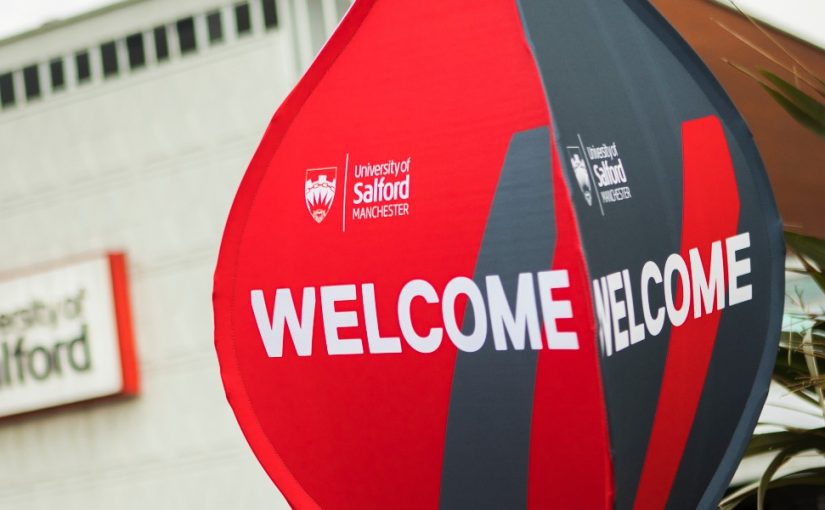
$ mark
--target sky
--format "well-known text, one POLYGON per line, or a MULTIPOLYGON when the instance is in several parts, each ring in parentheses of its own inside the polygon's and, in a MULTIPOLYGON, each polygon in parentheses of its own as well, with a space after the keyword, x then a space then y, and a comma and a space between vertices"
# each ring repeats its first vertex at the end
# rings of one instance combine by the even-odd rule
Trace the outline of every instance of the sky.
POLYGON ((41 26, 45 22, 68 17, 115 2, 114 0, 0 0, 0 39, 41 26))

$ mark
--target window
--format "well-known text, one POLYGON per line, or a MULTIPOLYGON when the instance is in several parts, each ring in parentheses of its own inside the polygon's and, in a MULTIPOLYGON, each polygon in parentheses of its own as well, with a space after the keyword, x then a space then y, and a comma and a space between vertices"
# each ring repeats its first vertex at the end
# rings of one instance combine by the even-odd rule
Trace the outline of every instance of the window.
POLYGON ((52 90, 54 91, 62 89, 65 87, 65 80, 63 64, 63 60, 60 58, 54 58, 49 64, 50 73, 52 90))
POLYGON ((184 54, 191 53, 197 49, 197 45, 195 36, 194 23, 193 18, 189 17, 180 20, 176 22, 176 26, 177 30, 181 53, 184 54))
POLYGON ((23 68, 24 86, 27 100, 35 99, 40 97, 41 93, 38 70, 37 65, 31 65, 23 68))
POLYGON ((145 66, 145 53, 143 35, 142 33, 136 33, 126 37, 126 42, 129 65, 130 69, 136 69, 145 66))
POLYGON ((165 26, 160 26, 153 29, 153 34, 156 52, 157 61, 163 61, 169 59, 169 51, 166 28, 165 26))
POLYGON ((102 63, 103 74, 106 78, 114 76, 118 74, 118 67, 117 52, 115 42, 113 41, 102 44, 100 48, 102 63))
POLYGON ((262 0, 264 23, 265 27, 269 29, 277 28, 278 24, 278 17, 276 5, 274 0, 262 0))
POLYGON ((223 35, 221 15, 220 11, 214 11, 207 14, 206 17, 209 41, 213 44, 223 40, 223 35))
POLYGON ((14 105, 15 101, 13 78, 12 73, 6 73, 1 75, 0 76, 0 105, 3 109, 14 105))
POLYGON ((78 83, 83 83, 89 81, 91 76, 90 64, 88 51, 84 51, 78 52, 75 56, 75 62, 76 66, 77 76, 78 83))
POLYGON ((237 34, 240 35, 247 34, 251 32, 250 8, 248 3, 239 3, 241 4, 236 4, 234 8, 237 34))

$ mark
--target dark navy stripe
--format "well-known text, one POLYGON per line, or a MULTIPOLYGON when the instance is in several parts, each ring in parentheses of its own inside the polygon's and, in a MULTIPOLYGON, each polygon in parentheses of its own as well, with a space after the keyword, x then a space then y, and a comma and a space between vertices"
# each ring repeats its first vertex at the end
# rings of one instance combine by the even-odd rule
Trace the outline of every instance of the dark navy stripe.
MULTIPOLYGON (((525 29, 545 89, 563 167, 571 193, 590 277, 595 278, 628 268, 631 275, 638 275, 645 260, 664 262, 667 256, 680 250, 682 214, 681 147, 681 120, 705 116, 711 111, 708 101, 690 96, 686 87, 669 83, 669 73, 684 72, 661 47, 648 48, 641 34, 647 30, 621 0, 517 0, 525 29), (603 204, 603 215, 594 198, 591 206, 583 199, 565 147, 581 145, 594 146, 616 143, 632 195, 630 200, 603 204)), ((640 476, 655 414, 671 330, 667 324, 659 335, 601 360, 602 376, 608 418, 614 477, 614 504, 617 509, 631 509, 640 476)), ((634 310, 641 311, 641 294, 634 293, 634 310)), ((599 193, 599 188, 593 183, 593 193, 599 193)))
MULTIPOLYGON (((474 353, 458 352, 453 378, 448 418, 441 491, 441 509, 518 509, 527 507, 528 458, 537 352, 528 347, 522 351, 495 351, 490 327, 483 349, 474 353)), ((549 133, 547 127, 516 133, 511 140, 493 201, 476 266, 474 280, 483 289, 486 275, 499 275, 510 306, 515 307, 518 273, 543 271, 550 268, 556 237, 550 159, 549 133)), ((462 329, 468 333, 474 328, 472 312, 468 308, 462 329)))
MULTIPOLYGON (((672 490, 669 508, 712 508, 723 492, 746 444, 766 394, 781 317, 783 243, 781 226, 762 165, 743 120, 708 69, 647 0, 517 0, 525 30, 541 75, 577 217, 589 272, 593 278, 626 268, 638 276, 643 260, 663 262, 666 256, 680 251, 682 185, 681 122, 716 114, 726 126, 741 198, 740 230, 751 231, 754 301, 748 306, 724 311, 720 324, 719 335, 689 442, 672 490), (583 200, 564 148, 578 144, 580 136, 586 145, 616 142, 626 171, 633 199, 604 207, 605 215, 583 200), (754 385, 735 390, 728 388, 726 367, 736 365, 754 385), (750 342, 747 356, 736 354, 745 341, 750 342), (771 311, 754 318, 753 310, 771 311)), ((602 376, 609 421, 615 484, 615 509, 632 508, 656 408, 670 332, 667 326, 656 338, 649 338, 632 348, 602 359, 602 376)))

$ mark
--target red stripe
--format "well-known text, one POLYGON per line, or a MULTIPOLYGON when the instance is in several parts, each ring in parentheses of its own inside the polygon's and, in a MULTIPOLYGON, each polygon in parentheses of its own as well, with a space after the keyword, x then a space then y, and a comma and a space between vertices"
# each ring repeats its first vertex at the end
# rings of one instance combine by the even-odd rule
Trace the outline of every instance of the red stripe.
POLYGON ((611 507, 613 482, 605 405, 596 346, 592 304, 588 293, 573 290, 588 289, 589 283, 580 238, 568 189, 563 176, 555 139, 551 130, 552 165, 557 241, 552 263, 552 269, 568 269, 570 289, 554 291, 554 298, 571 301, 574 318, 558 321, 560 331, 576 331, 579 341, 579 350, 543 350, 539 353, 535 386, 532 422, 528 490, 528 509, 557 508, 579 508, 594 509, 611 507))
MULTIPOLYGON (((714 346, 721 312, 717 311, 694 320, 692 308, 687 320, 682 326, 673 328, 671 336, 656 416, 634 505, 636 510, 665 508, 694 419, 714 346)), ((681 255, 687 262, 689 248, 698 247, 706 260, 711 243, 736 234, 740 207, 735 176, 722 125, 714 115, 684 123, 682 127, 684 174, 683 181, 683 215, 681 255)), ((683 297, 677 294, 677 305, 683 297)))
POLYGON ((123 380, 121 394, 130 396, 138 394, 140 387, 140 381, 135 353, 131 311, 125 253, 109 253, 108 258, 110 267, 113 291, 115 313, 123 380))

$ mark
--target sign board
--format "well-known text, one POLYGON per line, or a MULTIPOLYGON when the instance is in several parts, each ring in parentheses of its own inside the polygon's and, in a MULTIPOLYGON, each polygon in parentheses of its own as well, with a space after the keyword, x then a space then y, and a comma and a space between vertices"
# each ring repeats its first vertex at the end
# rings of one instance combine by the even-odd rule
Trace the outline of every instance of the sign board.
POLYGON ((107 396, 136 394, 138 389, 126 277, 125 257, 121 254, 108 254, 0 280, 0 416, 8 416, 107 396))
POLYGON ((783 296, 783 243, 780 222, 759 156, 743 121, 708 70, 648 2, 637 0, 534 0, 403 2, 359 0, 272 120, 240 186, 226 226, 215 276, 214 299, 216 346, 229 403, 261 464, 295 508, 621 508, 712 508, 726 488, 765 399, 778 340, 783 296))

